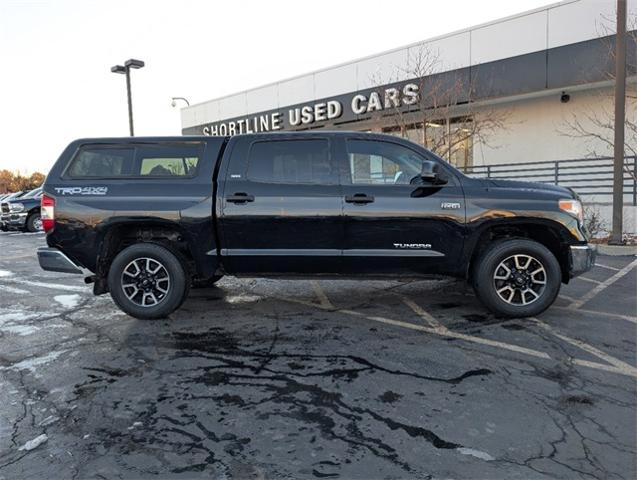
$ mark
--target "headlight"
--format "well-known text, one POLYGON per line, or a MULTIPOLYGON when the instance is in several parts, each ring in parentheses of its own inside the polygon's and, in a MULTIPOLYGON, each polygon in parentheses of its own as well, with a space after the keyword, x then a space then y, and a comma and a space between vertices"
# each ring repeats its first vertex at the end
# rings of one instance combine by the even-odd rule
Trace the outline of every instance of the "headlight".
POLYGON ((21 203, 11 203, 10 206, 10 211, 13 212, 20 212, 24 210, 24 205, 21 203))
POLYGON ((577 200, 569 199, 568 200, 564 199, 565 200, 559 200, 559 205, 560 209, 572 215, 579 220, 580 223, 583 223, 583 208, 581 202, 577 200))

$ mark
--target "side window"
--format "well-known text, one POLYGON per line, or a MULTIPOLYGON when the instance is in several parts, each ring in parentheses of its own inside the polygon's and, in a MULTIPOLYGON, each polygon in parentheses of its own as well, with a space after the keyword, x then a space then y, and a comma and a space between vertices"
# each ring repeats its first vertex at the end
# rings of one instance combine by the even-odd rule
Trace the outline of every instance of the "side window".
POLYGON ((370 184, 409 185, 412 179, 420 174, 423 160, 421 156, 406 147, 392 143, 380 141, 349 139, 347 143, 348 164, 352 184, 370 184))
POLYGON ((133 161, 133 149, 122 148, 118 149, 114 148, 82 147, 78 152, 69 166, 65 175, 74 178, 101 177, 116 177, 130 174, 133 161))
POLYGON ((136 156, 140 176, 154 177, 159 176, 184 177, 193 176, 196 172, 199 161, 198 147, 194 146, 161 146, 157 147, 138 148, 136 156))
POLYGON ((326 184, 336 184, 336 176, 331 164, 329 152, 329 142, 324 139, 308 139, 306 140, 279 140, 255 142, 251 147, 248 159, 247 179, 258 182, 279 183, 326 184))

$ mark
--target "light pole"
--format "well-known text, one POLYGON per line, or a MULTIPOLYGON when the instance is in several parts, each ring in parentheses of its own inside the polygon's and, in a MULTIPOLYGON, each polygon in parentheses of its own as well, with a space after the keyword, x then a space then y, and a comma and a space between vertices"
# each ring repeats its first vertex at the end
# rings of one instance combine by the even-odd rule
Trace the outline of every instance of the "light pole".
POLYGON ((134 136, 133 118, 132 105, 132 98, 130 76, 130 69, 138 69, 143 68, 145 64, 142 60, 130 59, 125 62, 124 66, 118 65, 111 67, 111 72, 126 75, 127 94, 128 102, 129 124, 130 136, 134 136))
POLYGON ((186 103, 187 106, 190 106, 190 104, 188 100, 186 98, 182 97, 172 97, 171 105, 172 107, 176 107, 177 103, 177 100, 180 100, 186 103))
POLYGON ((617 13, 615 59, 616 64, 615 85, 614 145, 613 205, 612 232, 608 244, 617 245, 623 245, 623 183, 624 157, 625 151, 624 147, 625 109, 626 58, 626 20, 627 0, 617 0, 617 13))

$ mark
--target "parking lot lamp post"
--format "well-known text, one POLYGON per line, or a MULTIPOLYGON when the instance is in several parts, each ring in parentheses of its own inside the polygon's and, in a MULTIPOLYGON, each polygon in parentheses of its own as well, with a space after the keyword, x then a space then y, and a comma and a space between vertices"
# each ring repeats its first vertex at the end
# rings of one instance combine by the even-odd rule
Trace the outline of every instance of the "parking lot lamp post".
POLYGON ((124 63, 124 66, 118 65, 111 67, 111 72, 115 73, 124 74, 126 75, 127 96, 128 102, 129 126, 130 132, 130 136, 134 136, 133 116, 132 105, 132 97, 130 75, 130 69, 138 69, 143 68, 145 64, 142 60, 130 59, 124 63))
POLYGON ((616 44, 615 49, 616 72, 615 77, 615 105, 614 128, 614 164, 612 232, 608 244, 617 245, 623 245, 623 186, 625 143, 624 133, 625 125, 625 94, 626 72, 626 20, 627 0, 617 0, 616 44))
POLYGON ((171 107, 176 107, 177 103, 177 99, 178 100, 185 102, 187 106, 190 106, 190 104, 188 100, 186 98, 182 97, 172 97, 171 107))

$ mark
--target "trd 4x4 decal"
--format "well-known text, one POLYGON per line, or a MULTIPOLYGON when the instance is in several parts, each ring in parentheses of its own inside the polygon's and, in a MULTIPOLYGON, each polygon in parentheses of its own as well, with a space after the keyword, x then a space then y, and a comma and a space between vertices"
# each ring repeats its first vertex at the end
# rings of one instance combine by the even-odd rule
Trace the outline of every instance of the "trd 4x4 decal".
POLYGON ((57 193, 63 195, 106 195, 108 191, 108 187, 102 186, 96 187, 89 186, 85 187, 56 187, 54 188, 57 193))

